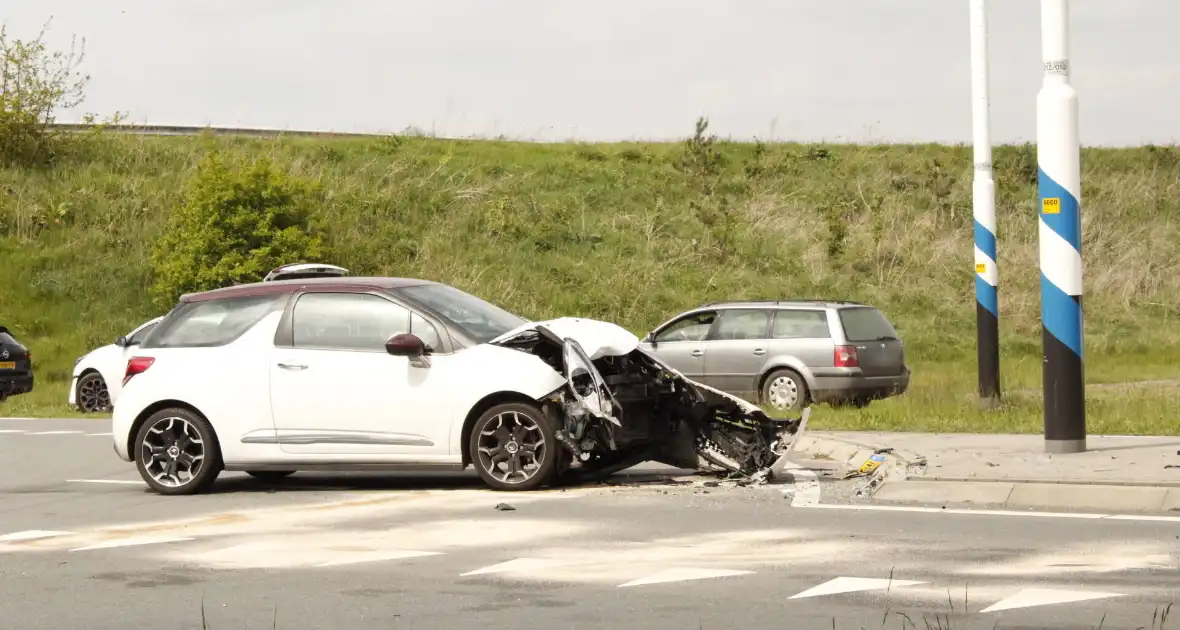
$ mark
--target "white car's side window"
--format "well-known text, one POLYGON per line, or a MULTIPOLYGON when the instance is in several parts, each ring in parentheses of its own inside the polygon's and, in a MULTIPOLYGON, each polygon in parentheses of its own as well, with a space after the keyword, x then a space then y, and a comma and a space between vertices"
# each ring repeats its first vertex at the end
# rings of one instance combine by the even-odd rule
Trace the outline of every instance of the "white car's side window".
POLYGON ((410 332, 418 337, 423 341, 424 345, 433 350, 437 350, 440 346, 442 340, 433 325, 415 313, 411 313, 411 323, 410 332))
POLYGON ((141 343, 144 338, 155 328, 156 324, 152 323, 145 326, 133 334, 128 341, 129 345, 135 345, 141 343))
POLYGON ((325 293, 307 293, 298 299, 293 311, 293 342, 295 347, 314 349, 328 349, 385 352, 385 343, 391 336, 410 332, 410 311, 390 301, 374 295, 357 293, 325 293))

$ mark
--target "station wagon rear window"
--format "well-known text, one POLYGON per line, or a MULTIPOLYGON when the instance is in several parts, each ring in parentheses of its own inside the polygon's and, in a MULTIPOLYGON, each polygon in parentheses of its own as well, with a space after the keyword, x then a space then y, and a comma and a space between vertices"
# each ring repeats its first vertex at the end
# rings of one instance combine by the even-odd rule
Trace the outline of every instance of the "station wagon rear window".
POLYGON ((845 332, 846 339, 851 342, 859 342, 898 339, 897 332, 884 315, 878 309, 870 307, 858 307, 856 308, 843 308, 838 311, 841 322, 845 332))

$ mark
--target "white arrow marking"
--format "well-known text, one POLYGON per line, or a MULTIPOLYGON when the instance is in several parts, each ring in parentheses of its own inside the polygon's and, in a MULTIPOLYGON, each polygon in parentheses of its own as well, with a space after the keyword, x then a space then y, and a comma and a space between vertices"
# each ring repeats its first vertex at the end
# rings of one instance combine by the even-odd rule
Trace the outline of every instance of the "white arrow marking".
POLYGON ((982 613, 1045 605, 1067 603, 1122 596, 1118 593, 1041 589, 1025 589, 1010 597, 1004 599, 980 611, 982 613))
POLYGON ((40 539, 71 534, 67 532, 44 530, 28 530, 2 535, 0 535, 0 542, 16 542, 40 539))
POLYGON ((896 580, 876 578, 838 577, 827 582, 801 592, 788 599, 794 599, 872 590, 880 590, 924 584, 927 582, 907 580, 896 580))
POLYGON ((396 550, 385 552, 378 552, 358 555, 348 558, 326 562, 316 565, 318 567, 326 567, 346 565, 360 563, 392 560, 437 555, 442 555, 441 552, 422 551, 410 550, 396 550))
POLYGON ((191 541, 194 538, 186 537, 177 537, 145 536, 146 537, 129 538, 105 542, 73 549, 69 550, 72 552, 124 547, 175 542, 191 541))
POLYGON ((619 587, 625 587, 661 583, 714 578, 740 575, 753 573, 749 571, 690 568, 672 568, 619 585, 619 587))
POLYGON ((525 571, 536 568, 554 565, 559 562, 553 559, 528 558, 520 558, 485 567, 461 574, 461 576, 467 576, 500 573, 518 571, 525 571))

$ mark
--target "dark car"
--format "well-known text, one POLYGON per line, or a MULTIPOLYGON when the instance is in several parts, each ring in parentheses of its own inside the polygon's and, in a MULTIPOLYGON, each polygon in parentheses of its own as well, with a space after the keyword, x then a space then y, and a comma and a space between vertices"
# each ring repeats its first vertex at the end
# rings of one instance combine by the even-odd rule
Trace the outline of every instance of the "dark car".
POLYGON ((25 346, 18 342, 6 327, 0 325, 0 403, 10 396, 32 392, 34 381, 31 353, 25 346))

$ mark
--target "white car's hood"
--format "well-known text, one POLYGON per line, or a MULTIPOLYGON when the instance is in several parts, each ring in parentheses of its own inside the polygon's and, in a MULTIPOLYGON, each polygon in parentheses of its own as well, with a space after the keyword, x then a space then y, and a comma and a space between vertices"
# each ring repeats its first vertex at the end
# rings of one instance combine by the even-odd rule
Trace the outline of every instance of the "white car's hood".
POLYGON ((537 330, 542 327, 562 339, 571 338, 576 341, 593 361, 605 356, 621 356, 629 353, 639 346, 639 337, 617 325, 609 322, 582 318, 567 317, 528 323, 520 326, 488 342, 494 344, 510 339, 530 330, 537 330))

